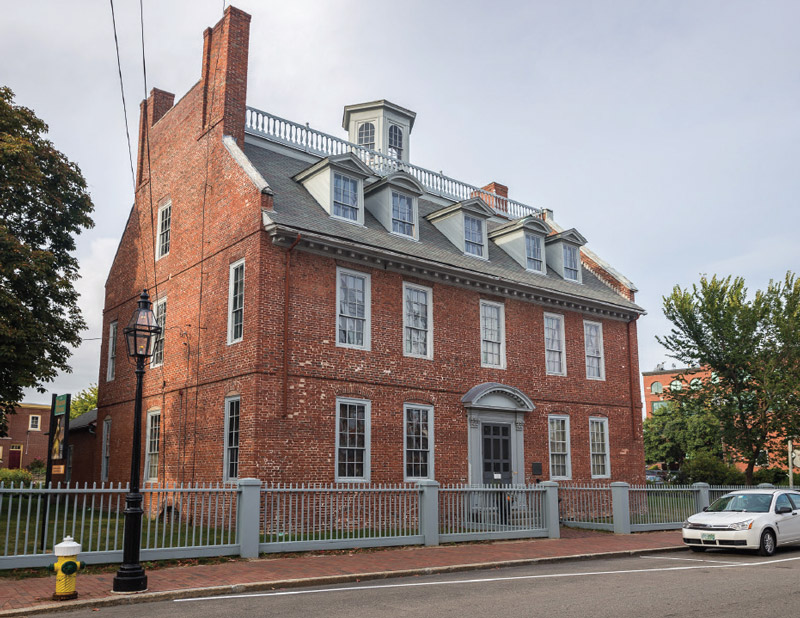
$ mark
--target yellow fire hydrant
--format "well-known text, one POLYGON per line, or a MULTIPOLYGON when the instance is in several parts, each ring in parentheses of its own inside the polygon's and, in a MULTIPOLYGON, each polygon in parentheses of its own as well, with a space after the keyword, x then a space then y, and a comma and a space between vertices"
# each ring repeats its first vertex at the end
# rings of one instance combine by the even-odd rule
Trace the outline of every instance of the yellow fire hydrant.
POLYGON ((85 563, 77 560, 77 556, 81 550, 81 545, 75 542, 72 537, 66 536, 63 541, 54 547, 54 553, 57 558, 56 563, 48 566, 49 570, 56 572, 56 590, 53 596, 53 600, 69 600, 77 598, 78 594, 76 588, 77 570, 85 568, 85 563))

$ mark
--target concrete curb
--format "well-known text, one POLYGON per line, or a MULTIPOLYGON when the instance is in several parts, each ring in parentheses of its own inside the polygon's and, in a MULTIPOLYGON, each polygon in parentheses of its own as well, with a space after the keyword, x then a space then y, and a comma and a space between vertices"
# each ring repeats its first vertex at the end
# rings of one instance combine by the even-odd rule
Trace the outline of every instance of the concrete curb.
POLYGON ((307 587, 422 575, 471 571, 549 563, 553 563, 638 555, 685 550, 685 545, 659 548, 640 549, 537 558, 533 558, 431 567, 353 574, 326 576, 224 585, 176 590, 86 599, 57 603, 51 603, 9 610, 0 611, 0 617, 27 616, 88 608, 129 605, 188 598, 220 596, 286 588, 307 587))

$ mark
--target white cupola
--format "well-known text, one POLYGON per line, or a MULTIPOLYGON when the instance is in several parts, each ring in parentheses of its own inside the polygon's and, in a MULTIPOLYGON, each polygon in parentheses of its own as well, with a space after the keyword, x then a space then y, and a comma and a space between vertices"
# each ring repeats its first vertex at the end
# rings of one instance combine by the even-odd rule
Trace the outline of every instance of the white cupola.
POLYGON ((343 128, 348 131, 348 140, 352 142, 409 163, 409 136, 414 124, 416 113, 386 100, 379 100, 371 102, 345 106, 343 117, 343 128))

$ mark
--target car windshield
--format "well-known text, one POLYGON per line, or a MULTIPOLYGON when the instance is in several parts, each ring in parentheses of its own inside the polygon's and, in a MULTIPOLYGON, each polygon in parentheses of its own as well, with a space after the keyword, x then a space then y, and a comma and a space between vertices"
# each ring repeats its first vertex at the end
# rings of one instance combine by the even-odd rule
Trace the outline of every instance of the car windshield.
POLYGON ((734 494, 723 496, 708 507, 707 512, 768 512, 772 499, 772 494, 734 494))

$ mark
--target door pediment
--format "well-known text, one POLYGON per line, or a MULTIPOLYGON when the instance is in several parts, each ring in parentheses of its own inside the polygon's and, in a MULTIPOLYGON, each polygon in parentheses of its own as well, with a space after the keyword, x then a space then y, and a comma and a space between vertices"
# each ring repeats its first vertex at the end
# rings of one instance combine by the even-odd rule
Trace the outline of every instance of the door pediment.
POLYGON ((462 397, 461 401, 466 408, 477 408, 491 410, 522 412, 530 412, 535 409, 535 405, 523 392, 516 388, 498 383, 488 382, 473 387, 462 397))

